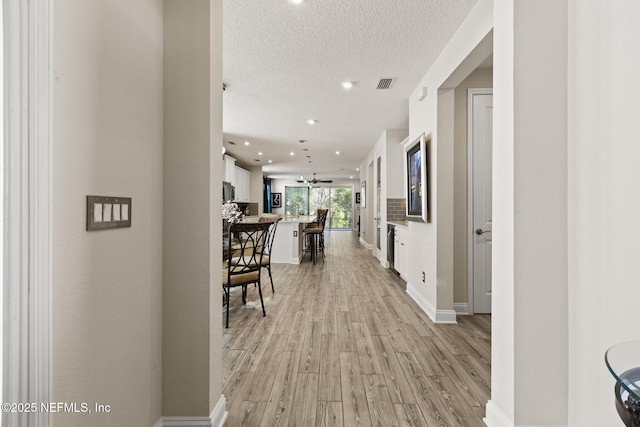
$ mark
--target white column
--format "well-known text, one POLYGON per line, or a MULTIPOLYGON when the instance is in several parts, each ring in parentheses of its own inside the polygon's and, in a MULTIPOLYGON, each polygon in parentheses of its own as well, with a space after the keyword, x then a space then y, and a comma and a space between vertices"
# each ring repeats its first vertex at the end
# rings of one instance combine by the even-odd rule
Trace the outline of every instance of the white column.
MULTIPOLYGON (((3 292, 2 304, 3 326, 2 386, 2 401, 9 403, 32 402, 49 402, 51 398, 51 164, 50 81, 50 14, 49 1, 3 1, 3 59, 4 77, 2 142, 3 204, 2 234, 3 292)), ((0 424, 43 427, 50 424, 49 413, 38 411, 3 412, 0 424)))
POLYGON ((487 408, 487 425, 492 426, 567 426, 568 380, 567 190, 567 0, 542 0, 530 1, 496 0, 494 7, 494 159, 493 194, 494 219, 492 369, 492 396, 487 408))

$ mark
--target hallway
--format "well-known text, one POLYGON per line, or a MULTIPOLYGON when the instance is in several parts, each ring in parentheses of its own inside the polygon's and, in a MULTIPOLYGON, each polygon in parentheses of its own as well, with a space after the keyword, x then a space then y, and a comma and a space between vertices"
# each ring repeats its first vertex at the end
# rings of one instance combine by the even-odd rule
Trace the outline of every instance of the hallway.
POLYGON ((434 325, 405 292, 405 283, 389 270, 383 269, 375 258, 359 244, 356 233, 345 231, 326 232, 327 243, 326 260, 313 266, 306 259, 301 265, 273 264, 273 270, 276 293, 272 294, 268 277, 263 275, 263 288, 267 317, 262 317, 257 289, 249 287, 247 307, 242 307, 239 290, 232 295, 229 329, 224 330, 223 369, 223 393, 227 400, 228 417, 226 426, 322 425, 403 426, 482 426, 486 402, 490 399, 491 317, 486 315, 458 316, 458 325, 434 325))

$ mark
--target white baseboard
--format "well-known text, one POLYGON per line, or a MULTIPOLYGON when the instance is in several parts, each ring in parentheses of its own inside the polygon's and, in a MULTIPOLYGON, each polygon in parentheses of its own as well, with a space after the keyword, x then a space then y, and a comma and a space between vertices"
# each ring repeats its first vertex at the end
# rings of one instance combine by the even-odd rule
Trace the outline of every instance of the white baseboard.
POLYGON ((211 421, 211 417, 190 417, 186 416, 168 417, 163 416, 157 422, 154 427, 212 427, 211 421))
POLYGON ((469 304, 467 303, 454 303, 453 305, 454 311, 455 311, 457 315, 469 315, 471 314, 469 310, 469 304))
POLYGON ((228 413, 226 409, 226 399, 224 395, 221 395, 220 399, 214 408, 210 415, 211 423, 212 427, 223 427, 226 420, 228 416, 228 413))
POLYGON ((407 281, 407 287, 406 291, 418 305, 430 318, 435 324, 457 324, 456 317, 456 312, 453 310, 436 310, 430 302, 411 284, 407 281))
POLYGON ((153 427, 223 427, 228 415, 226 408, 226 399, 224 395, 222 395, 209 417, 189 417, 185 416, 173 417, 161 417, 153 427))
POLYGON ((359 240, 360 244, 364 246, 367 250, 373 250, 373 245, 368 243, 360 237, 359 240))
POLYGON ((514 423, 507 417, 501 409, 490 400, 486 404, 486 415, 483 419, 484 423, 489 427, 513 427, 514 423))
MULTIPOLYGON (((483 419, 484 424, 489 427, 514 427, 515 423, 509 419, 509 417, 495 404, 489 399, 486 406, 486 415, 483 419)), ((522 425, 522 427, 544 427, 539 425, 530 425, 522 425)), ((549 427, 568 427, 565 425, 560 425, 558 426, 546 426, 549 427)))

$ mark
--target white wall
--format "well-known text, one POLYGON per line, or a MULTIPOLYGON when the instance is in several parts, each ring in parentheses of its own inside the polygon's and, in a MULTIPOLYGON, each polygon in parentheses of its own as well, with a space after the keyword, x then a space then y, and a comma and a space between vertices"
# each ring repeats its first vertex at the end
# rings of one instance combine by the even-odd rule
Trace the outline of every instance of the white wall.
POLYGON ((640 199, 636 196, 640 177, 637 123, 640 112, 640 88, 634 84, 640 74, 640 53, 636 47, 640 36, 640 3, 632 0, 609 1, 597 0, 587 2, 571 0, 569 4, 569 96, 568 135, 569 225, 568 236, 569 258, 569 387, 569 426, 587 426, 622 425, 614 409, 613 390, 614 382, 604 365, 603 354, 609 346, 625 341, 640 339, 640 333, 632 325, 630 314, 636 311, 640 295, 637 266, 640 253, 637 214, 640 210, 640 199))
POLYGON ((57 413, 52 416, 55 426, 153 425, 161 415, 162 325, 162 256, 163 82, 163 5, 161 0, 142 0, 133 2, 125 0, 58 0, 53 3, 53 126, 53 154, 52 331, 53 335, 52 400, 56 402, 96 402, 112 405, 110 414, 57 413), (132 228, 92 232, 85 231, 86 195, 127 196, 132 198, 132 228))
POLYGON ((384 197, 398 199, 405 197, 404 192, 405 179, 404 170, 404 151, 401 142, 408 136, 408 129, 387 129, 385 132, 386 136, 385 153, 385 186, 386 190, 384 197))
POLYGON ((421 250, 410 250, 408 285, 412 286, 422 299, 435 310, 451 317, 453 306, 453 180, 453 100, 445 99, 454 95, 442 93, 441 106, 447 105, 447 118, 438 116, 439 92, 453 89, 476 68, 492 52, 491 33, 493 25, 493 2, 489 0, 479 0, 416 88, 410 98, 410 113, 409 144, 423 133, 431 139, 429 181, 429 223, 411 222, 409 226, 410 233, 409 246, 421 250), (447 122, 447 143, 440 145, 438 126, 447 122), (424 86, 428 87, 428 95, 422 101, 418 100, 424 86), (424 271, 425 283, 421 280, 424 271), (440 161, 448 163, 440 165, 440 161))

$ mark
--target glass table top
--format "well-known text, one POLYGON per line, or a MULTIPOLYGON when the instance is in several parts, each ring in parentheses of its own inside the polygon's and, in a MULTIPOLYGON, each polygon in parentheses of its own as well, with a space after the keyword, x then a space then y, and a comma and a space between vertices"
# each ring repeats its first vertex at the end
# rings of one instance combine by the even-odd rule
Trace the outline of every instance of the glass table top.
POLYGON ((616 380, 623 388, 621 391, 621 396, 624 402, 629 398, 640 403, 640 340, 621 343, 613 346, 608 349, 605 354, 605 361, 609 370, 616 380))

